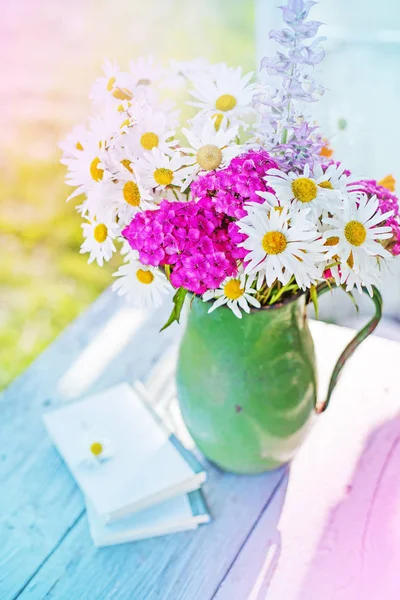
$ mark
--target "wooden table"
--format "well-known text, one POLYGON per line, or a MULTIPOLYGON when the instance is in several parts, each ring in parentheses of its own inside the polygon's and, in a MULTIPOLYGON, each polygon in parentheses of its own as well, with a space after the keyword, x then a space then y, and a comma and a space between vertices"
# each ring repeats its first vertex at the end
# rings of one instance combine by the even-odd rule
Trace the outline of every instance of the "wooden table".
MULTIPOLYGON (((0 401, 0 600, 22 599, 95 600, 261 600, 289 600, 340 599, 392 600, 400 598, 400 582, 395 564, 400 565, 400 485, 399 480, 400 442, 400 387, 397 376, 400 366, 400 345, 376 337, 366 341, 347 367, 327 413, 320 417, 290 469, 254 477, 235 477, 208 465, 209 478, 204 491, 215 521, 195 531, 103 549, 95 549, 90 539, 82 496, 44 430, 40 415, 51 406, 100 390, 122 381, 143 380, 178 335, 176 326, 157 334, 170 306, 156 316, 128 308, 114 295, 107 291, 42 354, 33 365, 6 390, 0 401)), ((313 328, 323 382, 352 332, 315 322, 313 328)))

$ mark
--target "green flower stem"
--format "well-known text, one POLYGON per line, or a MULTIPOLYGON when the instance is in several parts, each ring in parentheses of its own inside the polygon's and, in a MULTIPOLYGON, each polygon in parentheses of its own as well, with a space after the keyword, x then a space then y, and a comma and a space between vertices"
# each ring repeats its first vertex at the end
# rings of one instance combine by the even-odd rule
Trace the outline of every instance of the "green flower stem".
MULTIPOLYGON (((372 319, 368 322, 366 326, 359 331, 353 339, 346 347, 340 356, 334 368, 330 381, 326 399, 315 407, 317 413, 321 413, 325 411, 329 404, 332 393, 336 386, 344 366, 347 361, 358 347, 376 328, 382 316, 382 298, 380 293, 377 288, 373 285, 373 294, 372 298, 375 308, 375 313, 372 319)), ((324 282, 317 287, 317 293, 322 294, 332 288, 328 283, 324 282)), ((362 288, 364 293, 368 295, 369 294, 366 288, 362 288)))

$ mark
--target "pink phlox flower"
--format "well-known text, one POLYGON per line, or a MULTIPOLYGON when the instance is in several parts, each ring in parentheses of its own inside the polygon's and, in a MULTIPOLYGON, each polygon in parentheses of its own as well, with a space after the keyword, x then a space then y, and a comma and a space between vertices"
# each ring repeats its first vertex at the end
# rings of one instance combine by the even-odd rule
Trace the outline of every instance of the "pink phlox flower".
POLYGON ((262 199, 255 193, 259 191, 274 191, 266 185, 264 177, 270 168, 278 168, 277 163, 271 157, 268 152, 262 149, 248 151, 233 159, 227 167, 218 171, 213 171, 197 178, 191 185, 192 196, 200 200, 211 199, 217 212, 238 219, 244 216, 243 205, 248 201, 261 203, 262 199))
POLYGON ((206 197, 200 201, 174 202, 163 201, 157 210, 146 211, 136 215, 122 233, 132 248, 138 251, 140 260, 145 264, 156 266, 172 265, 171 282, 176 287, 183 287, 197 294, 202 294, 208 289, 216 289, 226 277, 236 275, 237 265, 234 245, 229 234, 230 219, 224 214, 218 213, 211 198, 206 197))

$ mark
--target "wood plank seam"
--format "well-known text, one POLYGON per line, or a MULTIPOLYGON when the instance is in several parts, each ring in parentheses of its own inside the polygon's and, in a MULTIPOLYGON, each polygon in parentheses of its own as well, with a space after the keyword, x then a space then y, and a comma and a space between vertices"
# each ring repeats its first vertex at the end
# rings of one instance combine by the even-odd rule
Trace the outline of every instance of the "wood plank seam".
POLYGON ((66 538, 69 534, 79 522, 85 514, 86 511, 83 509, 82 511, 74 521, 68 528, 60 538, 58 542, 54 546, 49 554, 44 558, 40 564, 36 569, 31 575, 29 579, 25 582, 23 586, 11 600, 17 600, 25 590, 30 583, 36 576, 51 557, 55 553, 66 538))
MULTIPOLYGON (((210 600, 213 600, 217 595, 220 589, 234 566, 242 551, 246 545, 252 534, 255 529, 273 500, 287 477, 288 471, 286 467, 283 471, 282 475, 272 492, 263 508, 251 527, 248 532, 246 536, 228 568, 225 573, 223 577, 217 586, 210 600)), ((234 599, 237 600, 243 600, 241 599, 234 599)))

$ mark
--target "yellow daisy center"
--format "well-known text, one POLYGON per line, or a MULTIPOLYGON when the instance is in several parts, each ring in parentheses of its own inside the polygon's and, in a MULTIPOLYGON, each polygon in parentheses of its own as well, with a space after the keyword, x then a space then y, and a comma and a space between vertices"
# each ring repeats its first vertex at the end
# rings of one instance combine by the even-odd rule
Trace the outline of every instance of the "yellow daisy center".
POLYGON ((236 98, 233 95, 229 94, 222 94, 216 101, 215 105, 216 109, 225 112, 231 110, 236 106, 237 102, 236 98))
MULTIPOLYGON (((121 105, 118 105, 117 110, 119 112, 124 112, 125 110, 125 108, 123 104, 119 104, 121 105)), ((129 101, 127 104, 128 109, 131 105, 131 104, 129 101)))
POLYGON ((225 284, 224 289, 224 294, 228 299, 232 300, 236 300, 242 296, 244 292, 244 289, 240 287, 240 281, 238 280, 232 280, 225 284))
POLYGON ((358 221, 353 220, 347 223, 344 230, 345 236, 348 242, 352 245, 357 246, 361 246, 364 242, 366 238, 367 234, 366 229, 363 224, 358 221))
POLYGON ((116 79, 115 77, 111 77, 108 81, 107 86, 107 91, 111 92, 116 81, 116 79))
POLYGON ((155 147, 158 147, 159 139, 157 135, 153 132, 146 132, 141 136, 140 141, 140 142, 142 146, 145 150, 151 150, 155 147))
POLYGON ((332 183, 328 180, 318 183, 319 187, 327 189, 333 189, 333 187, 332 183))
POLYGON ((77 150, 82 150, 84 149, 81 143, 79 142, 81 141, 77 141, 76 146, 75 146, 77 150))
POLYGON ((317 187, 316 183, 312 180, 308 178, 304 177, 299 177, 292 182, 292 190, 294 195, 296 199, 303 203, 307 203, 312 201, 316 198, 317 194, 317 187))
POLYGON ((103 179, 103 176, 104 172, 102 168, 101 170, 98 166, 101 161, 97 156, 96 158, 94 158, 90 165, 90 172, 91 176, 95 181, 99 181, 103 179))
POLYGON ((346 262, 347 262, 347 265, 352 269, 354 266, 354 257, 352 252, 351 252, 346 262))
POLYGON ((132 92, 130 92, 130 90, 123 88, 115 88, 112 93, 113 97, 119 100, 131 100, 133 96, 132 92))
POLYGON ((337 245, 339 242, 339 237, 335 236, 330 236, 332 237, 327 238, 324 244, 324 246, 328 246, 331 247, 337 245))
POLYGON ((215 113, 212 117, 212 118, 214 122, 214 126, 216 131, 219 131, 220 126, 222 122, 224 115, 221 113, 215 113))
POLYGON ((210 171, 215 169, 219 167, 222 161, 222 151, 217 145, 207 144, 199 149, 197 153, 196 158, 197 162, 202 169, 210 171))
POLYGON ((131 161, 128 159, 124 159, 119 162, 131 173, 133 173, 133 170, 131 166, 131 161))
POLYGON ((282 253, 287 247, 287 240, 284 234, 278 231, 270 231, 265 234, 262 240, 262 246, 264 250, 267 254, 272 254, 274 255, 282 253))
POLYGON ((103 447, 101 443, 99 442, 93 442, 90 447, 90 452, 95 456, 99 456, 103 451, 103 447))
POLYGON ((140 203, 141 198, 139 188, 136 183, 132 181, 129 181, 124 184, 123 189, 123 195, 126 202, 131 206, 138 207, 140 203))
POLYGON ((154 172, 153 177, 154 175, 154 180, 160 185, 167 185, 171 184, 174 178, 174 174, 172 170, 165 168, 157 168, 154 172))
POLYGON ((104 224, 99 224, 94 228, 94 232, 93 234, 95 239, 98 243, 102 243, 107 239, 108 233, 108 229, 106 225, 104 224))
POLYGON ((141 284, 150 284, 154 281, 154 276, 152 272, 147 270, 139 269, 136 273, 137 278, 141 284))

